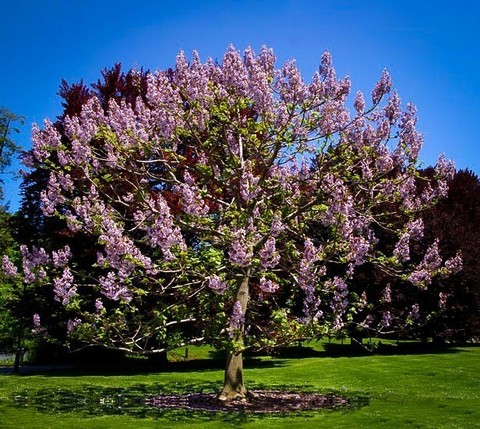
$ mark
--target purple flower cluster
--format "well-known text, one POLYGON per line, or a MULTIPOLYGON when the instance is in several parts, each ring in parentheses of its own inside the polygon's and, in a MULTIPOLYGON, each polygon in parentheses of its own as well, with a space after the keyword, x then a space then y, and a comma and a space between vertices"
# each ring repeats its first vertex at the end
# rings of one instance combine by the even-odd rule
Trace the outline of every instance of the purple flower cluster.
POLYGON ((285 227, 281 221, 281 217, 277 214, 275 214, 270 229, 270 233, 273 237, 277 237, 284 231, 285 227))
POLYGON ((259 288, 265 293, 272 293, 276 292, 279 288, 279 284, 266 278, 261 276, 259 284, 259 288))
POLYGON ((316 267, 320 250, 316 248, 311 240, 307 238, 304 243, 304 246, 299 265, 298 280, 298 284, 304 293, 305 294, 303 306, 304 313, 307 318, 316 316, 321 302, 315 293, 316 289, 317 277, 322 273, 319 273, 316 267))
POLYGON ((43 248, 37 248, 36 246, 32 246, 31 252, 25 245, 21 245, 20 250, 22 257, 23 279, 24 283, 32 283, 36 280, 40 280, 46 278, 46 272, 44 267, 49 264, 50 260, 49 256, 43 248))
POLYGON ((55 268, 64 267, 68 262, 71 259, 72 255, 71 251, 68 245, 67 245, 62 249, 57 250, 59 251, 52 251, 52 259, 53 265, 55 268))
POLYGON ((77 318, 73 318, 75 319, 69 319, 67 322, 67 332, 68 334, 72 333, 75 329, 75 328, 81 324, 81 319, 77 318))
POLYGON ((97 313, 102 311, 104 309, 104 305, 102 300, 99 298, 98 297, 95 301, 95 308, 97 313))
POLYGON ((34 313, 32 317, 32 321, 34 330, 34 332, 39 332, 41 328, 41 319, 38 313, 34 313))
POLYGON ((248 266, 251 262, 253 254, 251 247, 246 238, 246 233, 245 229, 241 228, 233 232, 233 238, 230 249, 228 252, 230 262, 235 265, 242 267, 248 266))
POLYGON ((405 262, 409 260, 410 258, 410 248, 409 244, 410 240, 410 234, 408 233, 403 233, 395 246, 393 254, 400 262, 405 262))
POLYGON ((391 326, 392 322, 393 319, 391 314, 390 311, 387 310, 382 313, 382 318, 379 324, 381 328, 385 328, 391 326))
POLYGON ((349 253, 348 258, 354 266, 360 265, 364 263, 368 254, 370 250, 371 245, 368 239, 362 236, 354 236, 350 236, 348 241, 349 249, 349 253))
POLYGON ((52 216, 55 212, 55 208, 60 205, 67 201, 63 195, 60 183, 58 182, 56 174, 51 173, 49 178, 47 190, 42 190, 41 193, 42 210, 45 216, 52 216))
POLYGON ((400 131, 399 138, 399 146, 409 148, 406 154, 410 162, 414 163, 418 156, 423 143, 423 137, 415 128, 417 120, 416 115, 416 107, 409 103, 401 118, 399 127, 400 131))
POLYGON ((235 302, 233 306, 232 315, 230 321, 230 336, 234 337, 233 336, 235 330, 240 330, 245 322, 245 317, 242 308, 241 303, 237 300, 235 302))
POLYGON ((99 283, 101 287, 101 293, 106 297, 111 300, 116 301, 122 300, 126 302, 130 302, 132 298, 131 292, 126 286, 122 285, 122 280, 111 271, 105 276, 99 277, 99 283))
POLYGON ((385 116, 390 124, 395 124, 400 117, 402 112, 401 109, 401 101, 398 94, 395 90, 389 98, 387 106, 384 109, 385 116))
POLYGON ((210 289, 211 289, 218 294, 221 295, 228 289, 228 284, 220 279, 221 278, 216 275, 212 275, 208 277, 207 276, 208 285, 210 289))
POLYGON ((250 162, 246 162, 241 176, 240 183, 239 187, 240 195, 243 201, 247 203, 253 199, 259 194, 260 190, 257 186, 259 178, 254 176, 251 170, 250 162))
POLYGON ((184 177, 185 182, 174 188, 175 192, 181 196, 181 202, 182 208, 186 214, 197 216, 202 216, 206 215, 209 211, 208 207, 205 203, 200 195, 200 192, 196 185, 194 180, 188 172, 185 172, 184 177))
POLYGON ((390 283, 388 284, 387 284, 382 293, 382 302, 385 303, 391 303, 392 300, 391 295, 391 287, 390 283))
POLYGON ((349 304, 348 298, 348 289, 347 285, 344 280, 339 277, 333 277, 335 278, 331 281, 326 282, 326 288, 333 290, 333 295, 332 299, 330 303, 330 308, 332 309, 334 318, 333 329, 337 330, 342 328, 344 325, 342 318, 349 304))
POLYGON ((407 224, 407 229, 409 237, 414 240, 419 240, 423 238, 424 232, 424 227, 423 220, 420 218, 414 220, 410 220, 407 224))
POLYGON ((4 255, 2 259, 2 268, 3 272, 6 276, 13 277, 17 275, 18 271, 16 266, 12 263, 7 255, 4 255))
POLYGON ((445 309, 449 295, 448 293, 444 292, 440 292, 439 295, 438 305, 440 309, 445 309))
POLYGON ((385 94, 389 93, 392 87, 392 82, 391 78, 386 69, 383 69, 382 75, 380 79, 376 84, 374 89, 372 92, 372 102, 375 104, 379 103, 382 98, 385 94))
POLYGON ((449 274, 455 274, 459 272, 463 269, 463 261, 459 253, 455 257, 448 259, 445 263, 445 268, 448 270, 449 274))
POLYGON ((274 69, 275 57, 272 49, 269 49, 265 46, 263 46, 258 58, 250 47, 245 50, 244 59, 248 74, 250 78, 249 94, 259 112, 265 113, 270 111, 274 103, 273 95, 271 90, 270 83, 273 79, 274 75, 274 69))
POLYGON ((70 301, 77 293, 77 287, 73 283, 74 279, 69 267, 65 267, 61 276, 53 280, 54 288, 55 300, 62 303, 65 307, 70 301))
POLYGON ((417 321, 420 317, 420 309, 419 304, 413 304, 407 316, 407 319, 414 321, 417 321))
POLYGON ((144 255, 134 243, 131 238, 127 236, 122 225, 109 216, 111 213, 105 212, 99 226, 101 233, 98 238, 98 242, 104 246, 103 252, 97 252, 97 262, 104 267, 110 267, 116 269, 121 277, 125 278, 132 274, 138 265, 150 272, 154 272, 153 264, 150 258, 144 255))
POLYGON ((143 211, 137 211, 134 215, 135 221, 140 228, 146 231, 146 236, 149 243, 152 247, 160 247, 166 260, 173 260, 175 257, 171 250, 175 245, 184 250, 185 244, 183 237, 179 228, 174 225, 174 220, 167 202, 159 193, 152 199, 147 200, 148 208, 143 211))
POLYGON ((357 92, 354 103, 354 107, 357 112, 357 113, 360 117, 364 113, 366 105, 363 93, 361 91, 357 91, 357 92))
POLYGON ((280 95, 281 99, 287 104, 292 103, 303 103, 309 94, 308 87, 302 78, 294 60, 290 60, 285 63, 281 70, 277 71, 274 88, 280 95))
POLYGON ((432 276, 436 274, 440 269, 442 265, 442 260, 439 253, 438 240, 437 238, 432 245, 428 248, 425 254, 423 259, 413 272, 409 275, 408 280, 412 283, 419 286, 428 286, 431 282, 432 276))
POLYGON ((276 250, 276 241, 274 237, 269 237, 262 248, 259 252, 260 259, 260 263, 263 269, 266 270, 270 268, 274 268, 278 263, 280 259, 280 255, 276 250))

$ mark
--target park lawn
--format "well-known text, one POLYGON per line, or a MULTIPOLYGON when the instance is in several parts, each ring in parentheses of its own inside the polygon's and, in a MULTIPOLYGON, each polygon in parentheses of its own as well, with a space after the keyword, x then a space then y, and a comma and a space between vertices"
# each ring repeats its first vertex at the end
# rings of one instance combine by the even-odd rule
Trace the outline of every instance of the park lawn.
POLYGON ((119 370, 113 366, 91 369, 52 371, 36 374, 0 375, 0 428, 214 428, 236 427, 247 428, 288 428, 303 424, 315 428, 480 428, 480 347, 410 348, 390 346, 385 354, 351 354, 347 346, 328 347, 326 343, 316 343, 312 348, 290 349, 288 354, 275 357, 257 357, 247 360, 245 375, 249 389, 278 388, 339 393, 351 397, 356 404, 353 408, 333 411, 306 412, 289 415, 248 415, 233 413, 217 413, 156 410, 145 406, 137 407, 128 402, 129 395, 146 396, 161 392, 212 391, 220 388, 223 377, 220 361, 208 360, 205 348, 191 348, 189 356, 192 360, 162 372, 119 370), (124 400, 118 402, 119 394, 124 400))

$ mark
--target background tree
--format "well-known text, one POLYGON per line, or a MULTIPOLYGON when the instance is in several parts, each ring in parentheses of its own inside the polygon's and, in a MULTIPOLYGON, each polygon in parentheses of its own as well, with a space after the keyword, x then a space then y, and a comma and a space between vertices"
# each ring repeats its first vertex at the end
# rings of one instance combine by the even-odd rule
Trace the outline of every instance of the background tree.
MULTIPOLYGON (((5 280, 3 273, 0 276, 0 347, 4 350, 16 352, 15 369, 18 370, 18 365, 26 327, 25 321, 19 317, 18 311, 18 304, 22 296, 22 291, 17 290, 13 284, 5 280)), ((19 132, 18 128, 15 127, 16 123, 23 123, 23 118, 12 113, 3 106, 0 110, 0 176, 6 174, 7 167, 11 165, 13 158, 21 150, 11 137, 12 132, 19 132)), ((2 204, 0 207, 0 254, 6 254, 14 261, 18 259, 18 245, 14 238, 13 216, 8 212, 8 208, 2 204)), ((3 177, 0 181, 0 200, 3 201, 4 195, 3 183, 3 177)))
POLYGON ((447 197, 439 201, 437 205, 426 211, 424 217, 425 230, 429 237, 438 237, 440 249, 444 255, 450 255, 459 250, 463 260, 463 269, 455 275, 445 279, 436 279, 433 283, 428 298, 430 307, 434 315, 425 327, 425 336, 444 341, 454 341, 463 342, 474 339, 478 339, 480 335, 480 286, 478 273, 480 268, 480 251, 478 245, 480 241, 480 181, 477 175, 468 170, 462 170, 457 172, 448 184, 449 189, 447 197))
POLYGON ((349 78, 337 79, 328 52, 310 84, 305 83, 293 61, 276 70, 273 52, 264 47, 258 56, 249 48, 242 57, 233 47, 227 51, 221 64, 200 61, 195 52, 190 63, 180 52, 175 69, 153 73, 130 72, 132 85, 140 91, 129 99, 116 92, 117 82, 107 97, 87 94, 80 112, 60 118, 60 125, 46 121, 42 130, 36 127, 33 132, 34 149, 25 159, 26 164, 49 172, 47 185, 41 192, 42 213, 64 220, 73 239, 50 253, 37 247, 22 248, 23 270, 19 275, 4 257, 4 271, 27 284, 49 286, 70 317, 66 328, 73 340, 123 349, 135 353, 156 354, 183 344, 206 342, 228 351, 222 400, 245 396, 242 353, 247 349, 268 347, 340 330, 362 301, 347 288, 357 269, 367 262, 420 286, 428 286, 432 277, 458 268, 459 258, 454 256, 443 264, 435 241, 417 263, 407 258, 411 243, 418 234, 417 213, 445 192, 445 180, 452 175, 453 167, 441 157, 435 169, 435 185, 417 193, 417 158, 423 140, 415 128, 415 108, 408 104, 404 111, 386 71, 373 90, 369 109, 361 92, 356 95, 353 115, 345 107, 350 88, 349 78), (379 229, 389 235, 394 245, 387 254, 376 244, 379 229), (311 235, 309 225, 316 222, 326 233, 311 235), (79 267, 83 258, 91 263, 79 267))
MULTIPOLYGON (((14 155, 19 153, 21 148, 12 140, 11 135, 12 132, 19 132, 19 129, 14 125, 17 123, 23 124, 23 117, 15 115, 5 108, 1 106, 0 111, 0 173, 1 175, 5 174, 5 169, 10 166, 14 155)), ((0 198, 3 199, 4 195, 3 187, 0 187, 0 198)), ((0 182, 3 186, 3 184, 3 178, 0 182)))

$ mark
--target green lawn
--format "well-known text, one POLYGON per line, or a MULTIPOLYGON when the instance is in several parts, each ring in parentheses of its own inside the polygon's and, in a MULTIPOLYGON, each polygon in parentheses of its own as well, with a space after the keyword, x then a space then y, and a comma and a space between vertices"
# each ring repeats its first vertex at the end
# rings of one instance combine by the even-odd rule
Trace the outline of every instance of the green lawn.
POLYGON ((355 400, 357 406, 342 410, 298 413, 293 415, 266 415, 256 416, 231 413, 208 413, 160 410, 139 405, 135 399, 160 392, 209 391, 219 389, 223 375, 218 362, 207 359, 207 348, 190 349, 190 362, 173 365, 171 370, 160 372, 138 369, 118 369, 113 364, 105 368, 50 371, 36 374, 28 373, 18 376, 7 374, 0 375, 0 428, 157 428, 221 428, 237 426, 243 428, 289 428, 304 424, 313 428, 480 428, 480 347, 452 347, 440 349, 391 347, 384 353, 370 355, 350 354, 347 346, 336 345, 325 350, 323 342, 311 348, 291 349, 289 353, 278 357, 257 357, 246 362, 246 377, 249 388, 276 388, 341 393, 355 400))

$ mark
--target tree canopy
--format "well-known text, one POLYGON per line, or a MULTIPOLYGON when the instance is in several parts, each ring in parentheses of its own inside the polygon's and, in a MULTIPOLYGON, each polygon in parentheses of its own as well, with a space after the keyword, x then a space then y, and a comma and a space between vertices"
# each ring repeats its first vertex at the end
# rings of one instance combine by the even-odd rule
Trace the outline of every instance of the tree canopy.
MULTIPOLYGON (((48 251, 39 247, 22 247, 23 267, 19 270, 5 257, 3 261, 5 273, 26 283, 50 286, 56 300, 70 315, 66 328, 72 340, 124 349, 131 352, 153 354, 184 344, 208 342, 229 352, 223 398, 246 394, 242 372, 242 352, 249 348, 265 348, 341 330, 364 303, 363 295, 348 289, 355 274, 364 264, 372 264, 389 276, 397 277, 424 289, 436 275, 446 275, 461 268, 460 258, 454 255, 445 261, 439 254, 438 241, 433 240, 419 259, 410 258, 410 247, 423 236, 423 223, 418 214, 447 193, 446 182, 454 173, 453 165, 440 156, 431 179, 419 177, 417 166, 423 138, 416 128, 416 109, 411 103, 403 107, 386 70, 367 99, 361 91, 355 95, 351 112, 348 106, 350 78, 337 79, 330 54, 326 51, 310 83, 305 82, 293 60, 276 69, 274 52, 264 46, 258 55, 249 47, 242 55, 231 46, 219 64, 209 59, 203 64, 195 51, 190 62, 182 51, 178 54, 175 68, 153 73, 133 70, 125 76, 117 68, 91 91, 82 86, 64 87, 64 96, 76 91, 78 104, 66 101, 65 112, 55 124, 46 120, 42 128, 34 126, 32 151, 24 158, 28 166, 49 173, 40 197, 44 215, 64 220, 67 246, 48 251), (126 83, 123 93, 118 82, 126 83), (390 245, 379 245, 380 238, 390 245)), ((391 322, 387 310, 378 323, 388 326, 391 322)), ((368 314, 359 324, 371 324, 368 314)), ((35 322, 40 327, 42 314, 36 315, 35 322)))

